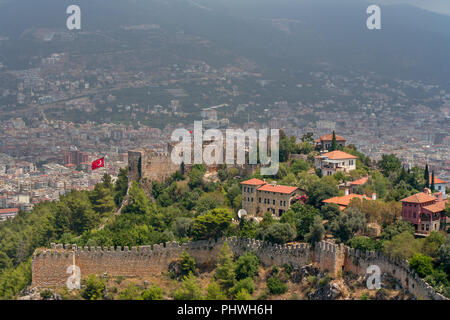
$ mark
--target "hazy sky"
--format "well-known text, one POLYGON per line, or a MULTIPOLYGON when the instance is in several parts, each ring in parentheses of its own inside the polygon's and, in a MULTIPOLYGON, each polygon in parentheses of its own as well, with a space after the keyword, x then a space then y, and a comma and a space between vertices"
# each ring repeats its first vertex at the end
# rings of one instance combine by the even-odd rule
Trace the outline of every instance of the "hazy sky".
POLYGON ((414 5, 424 9, 444 14, 450 15, 450 0, 373 0, 374 4, 393 4, 404 3, 414 5))

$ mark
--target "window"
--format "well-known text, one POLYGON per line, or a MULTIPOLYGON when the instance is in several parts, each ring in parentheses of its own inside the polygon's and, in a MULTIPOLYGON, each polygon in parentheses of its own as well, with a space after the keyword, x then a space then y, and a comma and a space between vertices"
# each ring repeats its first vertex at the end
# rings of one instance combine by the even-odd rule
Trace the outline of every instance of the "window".
POLYGON ((284 201, 284 206, 286 206, 286 201, 284 201))
POLYGON ((261 203, 261 197, 259 197, 259 203, 261 203))
POLYGON ((273 200, 273 204, 274 206, 276 202, 274 201, 276 200, 273 200))
POLYGON ((349 163, 350 167, 351 166, 354 164, 354 160, 350 160, 349 163))
POLYGON ((280 200, 280 206, 282 206, 282 200, 280 200))

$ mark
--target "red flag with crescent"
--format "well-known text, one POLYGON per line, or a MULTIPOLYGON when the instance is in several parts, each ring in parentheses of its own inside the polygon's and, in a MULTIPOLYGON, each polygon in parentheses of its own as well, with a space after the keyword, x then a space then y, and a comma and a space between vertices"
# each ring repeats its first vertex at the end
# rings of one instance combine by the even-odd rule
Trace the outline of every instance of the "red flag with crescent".
POLYGON ((99 159, 98 159, 92 162, 92 170, 95 170, 99 168, 104 167, 104 157, 99 159))

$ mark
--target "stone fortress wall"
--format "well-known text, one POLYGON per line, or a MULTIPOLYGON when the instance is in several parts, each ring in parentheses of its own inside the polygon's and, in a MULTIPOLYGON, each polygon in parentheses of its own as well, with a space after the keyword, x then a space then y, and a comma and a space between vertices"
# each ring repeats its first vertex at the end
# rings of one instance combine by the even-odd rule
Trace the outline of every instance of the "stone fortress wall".
POLYGON ((112 247, 86 247, 82 248, 75 245, 60 245, 52 244, 51 249, 37 249, 33 255, 32 264, 32 287, 44 288, 65 286, 67 280, 72 273, 67 271, 70 266, 75 265, 80 268, 82 280, 92 274, 102 275, 106 273, 110 276, 143 277, 159 275, 163 272, 167 272, 169 264, 178 258, 183 251, 187 251, 197 262, 198 266, 214 266, 219 252, 224 242, 228 242, 235 255, 238 256, 250 251, 256 254, 264 266, 281 265, 288 263, 296 267, 301 267, 311 263, 316 263, 322 271, 328 271, 332 276, 336 276, 340 271, 350 271, 359 275, 365 275, 368 266, 373 265, 379 266, 382 273, 388 273, 398 280, 401 285, 418 298, 425 299, 445 300, 446 298, 438 293, 415 274, 409 270, 407 262, 393 259, 374 252, 361 252, 343 245, 338 245, 323 241, 319 243, 313 249, 309 244, 279 245, 252 239, 241 239, 233 238, 185 243, 181 245, 175 242, 150 246, 116 248, 112 247))

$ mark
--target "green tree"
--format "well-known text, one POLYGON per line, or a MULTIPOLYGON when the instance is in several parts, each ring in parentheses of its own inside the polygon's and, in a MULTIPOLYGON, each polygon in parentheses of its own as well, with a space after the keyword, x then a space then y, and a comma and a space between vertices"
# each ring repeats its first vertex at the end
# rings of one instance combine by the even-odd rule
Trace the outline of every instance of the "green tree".
POLYGON ((333 131, 332 136, 332 141, 331 143, 330 150, 329 149, 330 153, 332 151, 336 151, 338 148, 337 144, 335 131, 333 131))
POLYGON ((201 239, 218 238, 222 236, 230 227, 233 215, 233 214, 229 209, 223 208, 218 208, 211 211, 203 215, 201 215, 195 218, 192 232, 195 240, 201 239))
POLYGON ((115 193, 114 194, 114 200, 116 204, 117 207, 121 207, 120 206, 127 192, 128 186, 128 180, 127 171, 124 167, 119 170, 118 178, 115 183, 114 188, 115 193))
POLYGON ((385 253, 395 258, 408 259, 412 257, 415 253, 419 253, 421 247, 420 242, 416 241, 416 240, 412 234, 407 231, 395 236, 389 241, 385 241, 383 244, 383 248, 385 253))
POLYGON ((213 280, 208 284, 207 291, 206 300, 224 300, 227 298, 225 294, 223 292, 221 288, 218 283, 213 280))
POLYGON ((267 279, 267 286, 271 294, 278 295, 285 293, 287 290, 288 289, 286 284, 281 281, 278 277, 274 276, 273 276, 267 279))
MULTIPOLYGON (((111 187, 107 187, 103 184, 97 184, 92 192, 89 196, 90 200, 92 204, 92 208, 97 212, 101 214, 108 213, 106 212, 111 212, 115 209, 116 205, 114 200, 114 196, 112 190, 112 183, 111 187)), ((109 175, 106 177, 110 177, 109 175)))
POLYGON ((194 258, 189 255, 186 251, 183 251, 183 252, 180 257, 180 264, 182 275, 186 276, 190 274, 191 273, 195 274, 196 268, 196 262, 194 258))
POLYGON ((234 300, 242 301, 247 300, 251 300, 251 296, 250 293, 248 293, 246 289, 243 288, 236 294, 234 300))
POLYGON ((233 253, 227 242, 225 242, 219 253, 217 266, 215 271, 214 278, 220 286, 228 295, 230 292, 230 290, 234 285, 236 279, 235 272, 235 266, 233 260, 233 253))
POLYGON ((428 164, 426 164, 425 169, 424 175, 425 183, 425 187, 428 188, 430 187, 430 181, 429 168, 428 164))
POLYGON ((247 278, 251 278, 255 277, 258 273, 259 265, 260 264, 259 259, 254 253, 248 252, 243 255, 240 256, 236 262, 236 267, 235 271, 237 280, 241 280, 247 278))
POLYGON ((363 252, 372 251, 374 251, 378 249, 377 241, 373 239, 365 236, 356 236, 349 240, 349 246, 355 249, 357 249, 363 252))
POLYGON ((295 230, 287 223, 276 223, 272 225, 265 231, 264 236, 264 240, 269 242, 281 244, 294 240, 296 235, 295 230))
POLYGON ((337 239, 343 242, 347 242, 353 235, 359 232, 365 232, 367 229, 367 220, 364 214, 355 208, 347 208, 345 212, 333 221, 330 226, 330 229, 337 239))
POLYGON ((316 243, 321 241, 322 240, 325 233, 325 229, 323 225, 322 220, 320 216, 315 216, 313 224, 310 228, 310 230, 308 234, 306 234, 305 239, 306 241, 314 246, 315 244, 316 243))
POLYGON ((324 178, 312 184, 309 190, 309 195, 308 202, 312 205, 319 208, 323 205, 322 201, 336 196, 338 195, 338 189, 336 181, 333 179, 334 183, 332 185, 329 180, 324 178))
POLYGON ((86 279, 85 283, 85 287, 83 291, 82 292, 82 297, 88 300, 100 300, 103 298, 104 292, 106 288, 106 284, 104 280, 95 275, 91 275, 86 279))
POLYGON ((235 296, 241 291, 244 289, 245 290, 250 294, 252 294, 253 293, 255 289, 255 285, 253 280, 250 278, 244 278, 246 279, 242 279, 236 282, 234 286, 231 290, 231 291, 234 297, 235 296))
POLYGON ((447 237, 445 243, 442 244, 439 250, 439 259, 445 271, 450 274, 450 235, 447 235, 447 237))
POLYGON ((138 287, 135 284, 131 283, 124 289, 124 290, 120 292, 119 296, 119 300, 143 300, 143 296, 140 292, 138 287))
POLYGON ((164 294, 163 290, 161 287, 154 285, 153 285, 146 289, 141 293, 143 301, 144 300, 163 300, 164 294))
POLYGON ((432 231, 429 235, 429 236, 424 239, 423 240, 422 253, 433 258, 437 258, 439 255, 439 250, 441 246, 445 243, 446 239, 444 235, 439 232, 435 231, 432 231))
POLYGON ((435 191, 435 184, 434 180, 435 182, 435 177, 434 170, 432 170, 431 185, 430 187, 432 191, 435 191))
POLYGON ((389 225, 385 228, 384 229, 380 237, 384 240, 391 240, 396 236, 405 232, 410 233, 408 234, 414 235, 414 227, 410 222, 403 220, 396 222, 395 224, 389 225))
POLYGON ((433 269, 432 258, 428 256, 426 256, 420 253, 414 253, 414 254, 410 260, 409 259, 409 264, 410 268, 414 270, 419 276, 423 278, 433 273, 433 269))
POLYGON ((391 173, 399 172, 402 166, 401 163, 400 159, 399 159, 393 154, 388 155, 384 154, 382 156, 382 161, 381 159, 378 163, 379 167, 383 170, 383 172, 386 177, 390 176, 391 173))
POLYGON ((190 276, 185 277, 183 281, 182 282, 181 287, 174 292, 173 296, 175 300, 203 300, 203 296, 201 292, 201 289, 199 288, 197 278, 192 274, 188 275, 190 276))

